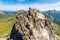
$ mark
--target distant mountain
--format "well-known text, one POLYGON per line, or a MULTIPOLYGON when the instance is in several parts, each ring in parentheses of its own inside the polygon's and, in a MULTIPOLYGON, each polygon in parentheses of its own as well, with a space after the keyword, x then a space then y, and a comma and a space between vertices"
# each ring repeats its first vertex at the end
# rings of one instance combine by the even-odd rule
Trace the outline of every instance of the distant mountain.
POLYGON ((0 11, 0 14, 4 14, 4 12, 0 11))
POLYGON ((56 22, 60 24, 60 11, 52 10, 48 10, 50 11, 43 11, 42 13, 52 20, 52 21, 56 22))
POLYGON ((15 14, 17 12, 15 11, 0 11, 0 14, 15 14))
POLYGON ((6 14, 17 14, 15 13, 21 14, 26 13, 28 12, 24 10, 21 10, 17 11, 1 11, 4 12, 6 14))
POLYGON ((20 10, 15 12, 17 13, 15 14, 21 14, 25 16, 27 16, 25 15, 29 13, 25 10, 20 10))
POLYGON ((23 14, 28 12, 24 10, 20 10, 15 12, 18 14, 23 14))
MULTIPOLYGON (((53 21, 56 22, 60 24, 60 11, 56 11, 54 8, 54 10, 43 11, 41 12, 53 21)), ((18 10, 20 11, 3 11, 0 13, 5 14, 17 14, 15 13, 20 14, 26 15, 27 11, 23 10, 18 10)))
POLYGON ((13 11, 2 11, 6 14, 15 14, 17 12, 13 11))

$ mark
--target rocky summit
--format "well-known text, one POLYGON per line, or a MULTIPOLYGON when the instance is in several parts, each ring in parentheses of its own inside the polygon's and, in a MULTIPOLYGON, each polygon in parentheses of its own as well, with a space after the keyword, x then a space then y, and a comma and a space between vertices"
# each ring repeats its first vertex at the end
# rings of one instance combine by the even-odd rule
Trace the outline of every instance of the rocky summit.
POLYGON ((59 37, 55 34, 56 32, 54 25, 51 23, 51 21, 38 10, 37 9, 33 9, 29 8, 28 13, 26 16, 24 16, 20 14, 16 14, 16 22, 13 26, 10 36, 7 40, 59 40, 59 37))

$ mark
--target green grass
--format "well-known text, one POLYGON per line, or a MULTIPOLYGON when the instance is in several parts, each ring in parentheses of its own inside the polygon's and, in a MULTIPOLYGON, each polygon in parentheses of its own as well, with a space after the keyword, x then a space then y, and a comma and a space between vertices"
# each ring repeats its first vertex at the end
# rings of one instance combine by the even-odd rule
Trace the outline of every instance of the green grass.
POLYGON ((56 33, 59 37, 60 35, 60 24, 57 23, 48 18, 48 20, 52 22, 56 29, 56 33))
POLYGON ((3 37, 8 35, 9 33, 10 35, 10 32, 15 22, 15 15, 11 14, 13 15, 10 14, 10 15, 5 14, 1 15, 0 13, 0 37, 3 37))
POLYGON ((60 24, 58 24, 55 22, 53 22, 53 23, 56 28, 56 32, 57 31, 56 33, 59 37, 60 35, 60 24))

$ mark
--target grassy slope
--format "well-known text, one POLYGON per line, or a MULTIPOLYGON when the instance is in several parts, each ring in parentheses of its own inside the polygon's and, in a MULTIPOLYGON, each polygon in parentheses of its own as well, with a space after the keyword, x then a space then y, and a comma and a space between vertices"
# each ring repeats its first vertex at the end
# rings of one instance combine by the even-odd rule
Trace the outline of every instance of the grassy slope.
MULTIPOLYGON (((59 37, 60 35, 60 24, 56 23, 57 22, 52 22, 53 24, 56 28, 56 33, 59 37)), ((53 19, 53 16, 49 16, 51 17, 50 21, 53 21, 54 17, 53 19)))
POLYGON ((0 37, 2 37, 7 36, 10 32, 14 23, 15 23, 15 15, 13 15, 9 14, 11 15, 3 14, 4 15, 0 14, 0 37))
POLYGON ((53 22, 53 23, 56 28, 56 32, 57 31, 56 33, 59 37, 60 35, 60 24, 58 24, 55 22, 53 22))

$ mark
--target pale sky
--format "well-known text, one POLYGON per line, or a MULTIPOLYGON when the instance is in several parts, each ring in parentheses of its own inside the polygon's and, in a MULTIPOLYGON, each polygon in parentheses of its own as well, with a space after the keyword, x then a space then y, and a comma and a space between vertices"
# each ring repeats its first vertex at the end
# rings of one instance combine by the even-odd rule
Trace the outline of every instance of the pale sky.
POLYGON ((0 0, 0 10, 15 11, 20 10, 28 10, 29 7, 41 10, 42 11, 51 10, 55 9, 59 11, 60 11, 60 0, 0 0))

